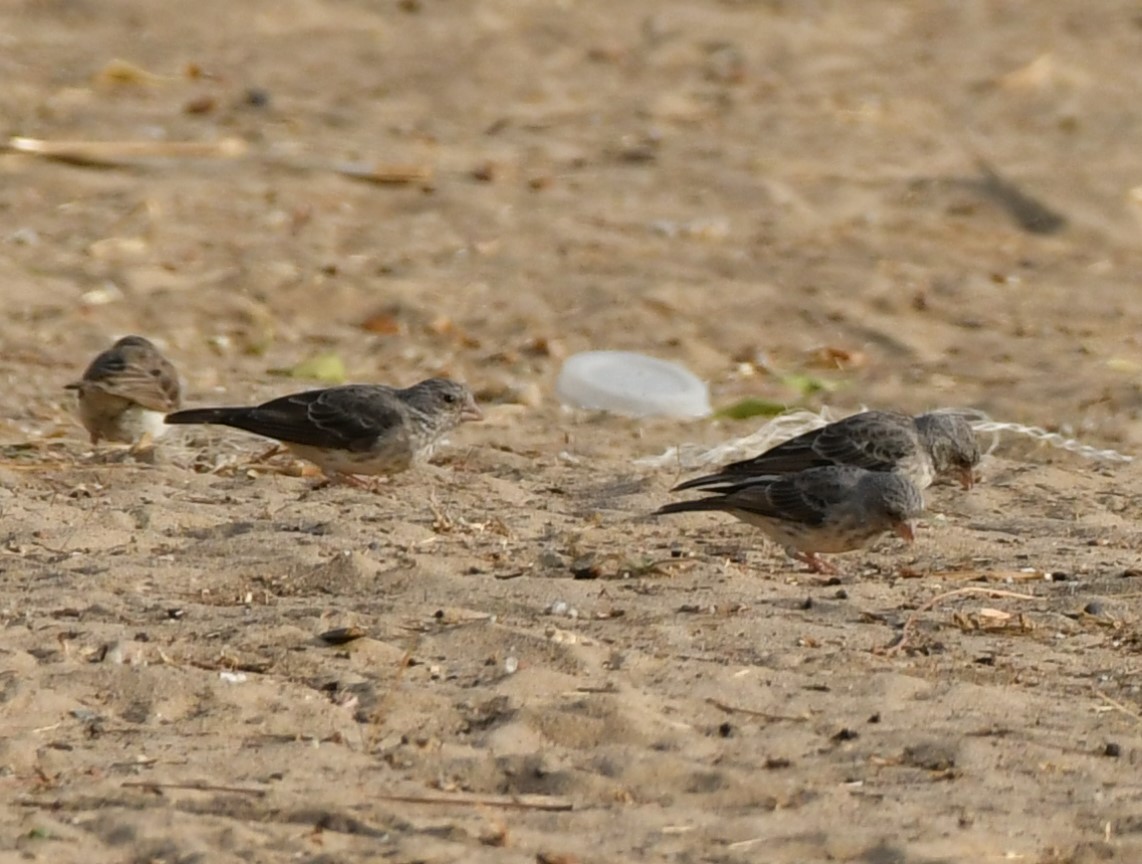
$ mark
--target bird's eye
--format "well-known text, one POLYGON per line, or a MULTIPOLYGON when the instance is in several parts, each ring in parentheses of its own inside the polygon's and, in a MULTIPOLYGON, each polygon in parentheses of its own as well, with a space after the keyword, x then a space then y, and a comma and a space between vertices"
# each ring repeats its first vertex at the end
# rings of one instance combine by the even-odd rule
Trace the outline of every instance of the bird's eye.
POLYGON ((454 404, 459 401, 459 397, 455 393, 451 392, 446 392, 442 394, 443 401, 448 404, 454 404))

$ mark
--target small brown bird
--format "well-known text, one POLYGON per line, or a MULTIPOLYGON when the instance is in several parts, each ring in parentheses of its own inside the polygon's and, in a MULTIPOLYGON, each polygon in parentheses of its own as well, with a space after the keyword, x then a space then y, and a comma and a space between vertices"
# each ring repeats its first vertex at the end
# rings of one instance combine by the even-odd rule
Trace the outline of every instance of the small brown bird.
POLYGON ((79 381, 66 385, 66 389, 77 390, 80 419, 89 433, 92 444, 98 444, 101 440, 138 445, 144 445, 165 433, 163 415, 180 407, 180 384, 176 369, 148 339, 133 335, 123 337, 93 360, 79 381))
POLYGON ((442 436, 462 422, 482 419, 482 414, 467 386, 445 378, 432 378, 402 390, 382 385, 347 385, 292 394, 256 406, 191 409, 167 415, 167 424, 206 424, 230 426, 280 441, 298 456, 313 463, 326 472, 362 486, 352 475, 394 475, 429 457, 442 436))
POLYGON ((724 511, 762 530, 771 539, 783 545, 790 556, 809 565, 814 572, 836 572, 832 566, 818 557, 818 553, 839 553, 860 549, 876 537, 891 530, 910 543, 914 538, 912 521, 922 513, 924 504, 921 493, 910 479, 902 473, 870 471, 852 466, 823 466, 789 474, 745 479, 706 498, 668 504, 657 510, 655 515, 697 511, 724 511))
POLYGON ((974 484, 974 469, 982 456, 969 422, 963 416, 953 413, 935 412, 913 416, 887 411, 867 411, 850 416, 795 437, 755 457, 724 466, 718 472, 681 483, 675 489, 705 488, 713 490, 739 483, 751 477, 786 474, 829 465, 850 465, 872 471, 893 471, 907 475, 919 489, 925 489, 938 477, 950 476, 959 480, 965 489, 974 484))

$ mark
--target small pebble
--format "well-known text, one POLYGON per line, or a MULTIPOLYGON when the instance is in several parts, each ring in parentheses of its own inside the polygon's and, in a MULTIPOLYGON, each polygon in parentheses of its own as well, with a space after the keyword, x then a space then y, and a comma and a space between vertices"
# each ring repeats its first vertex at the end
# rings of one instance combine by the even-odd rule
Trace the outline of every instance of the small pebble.
POLYGON ((17 229, 6 237, 6 241, 14 245, 33 246, 38 245, 40 239, 38 232, 31 228, 25 227, 17 229))
POLYGON ((566 567, 566 563, 562 555, 552 551, 548 550, 540 553, 538 557, 538 562, 541 567, 557 570, 561 570, 566 567))
POLYGON ((256 108, 265 108, 269 106, 271 99, 269 91, 262 88, 254 87, 248 89, 244 95, 243 101, 246 106, 256 108))

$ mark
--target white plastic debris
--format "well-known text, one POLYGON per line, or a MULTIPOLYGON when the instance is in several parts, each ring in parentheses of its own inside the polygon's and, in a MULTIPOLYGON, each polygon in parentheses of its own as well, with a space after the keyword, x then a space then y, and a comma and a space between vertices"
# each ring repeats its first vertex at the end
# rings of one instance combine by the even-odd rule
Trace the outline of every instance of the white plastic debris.
MULTIPOLYGON (((680 470, 692 470, 722 463, 729 459, 747 458, 769 449, 791 438, 841 418, 841 414, 826 406, 818 414, 805 410, 792 411, 772 418, 751 434, 708 448, 695 444, 686 444, 668 449, 659 455, 634 460, 637 466, 652 468, 670 467, 680 470)), ((976 409, 943 408, 937 410, 965 416, 976 433, 993 435, 990 444, 985 450, 985 455, 991 455, 999 444, 999 433, 1006 432, 1027 436, 1094 461, 1131 462, 1135 457, 1110 449, 1101 449, 1038 427, 994 420, 984 412, 976 409)))
POLYGON ((819 414, 806 410, 788 412, 768 420, 753 433, 723 443, 711 448, 695 444, 686 444, 670 448, 658 456, 645 457, 634 461, 637 466, 654 468, 673 467, 684 471, 721 463, 729 459, 746 458, 767 450, 802 433, 821 427, 841 417, 825 407, 819 414))
POLYGON ((603 410, 628 416, 705 417, 712 412, 707 385, 682 366, 637 353, 620 351, 592 351, 574 355, 566 360, 556 382, 556 394, 563 404, 578 408, 603 410))

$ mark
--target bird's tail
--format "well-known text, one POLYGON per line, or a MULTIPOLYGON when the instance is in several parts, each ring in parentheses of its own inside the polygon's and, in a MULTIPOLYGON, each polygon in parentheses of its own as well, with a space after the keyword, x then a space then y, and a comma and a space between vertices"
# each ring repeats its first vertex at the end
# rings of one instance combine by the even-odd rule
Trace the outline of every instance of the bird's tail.
POLYGON ((685 512, 725 510, 725 506, 720 497, 712 497, 685 501, 674 502, 664 505, 656 510, 653 515, 665 515, 685 512))
POLYGON ((246 414, 249 409, 242 407, 219 407, 176 411, 165 416, 165 423, 175 425, 192 424, 232 425, 237 420, 246 414))
POLYGON ((672 487, 671 491, 681 491, 691 489, 700 489, 706 493, 723 495, 750 486, 768 484, 784 476, 785 472, 773 469, 764 471, 743 469, 736 469, 730 464, 717 473, 694 478, 672 487))
POLYGON ((678 484, 672 487, 671 491, 680 491, 713 485, 717 485, 721 482, 726 482, 726 478, 722 475, 718 474, 710 474, 688 480, 678 484))

